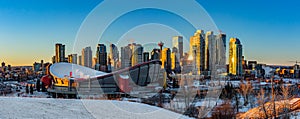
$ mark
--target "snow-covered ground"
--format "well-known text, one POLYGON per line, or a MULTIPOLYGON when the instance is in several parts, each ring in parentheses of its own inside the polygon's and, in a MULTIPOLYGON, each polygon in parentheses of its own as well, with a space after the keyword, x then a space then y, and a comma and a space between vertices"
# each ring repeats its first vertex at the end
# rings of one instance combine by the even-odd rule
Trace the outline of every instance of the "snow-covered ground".
POLYGON ((3 119, 11 118, 15 118, 19 119, 20 118, 24 119, 33 118, 43 118, 58 119, 56 118, 63 119, 95 119, 93 118, 100 119, 141 119, 139 118, 148 119, 154 119, 161 118, 165 119, 188 118, 179 114, 160 108, 144 104, 130 102, 124 101, 96 100, 87 100, 65 99, 38 98, 12 98, 0 97, 0 118, 3 119))

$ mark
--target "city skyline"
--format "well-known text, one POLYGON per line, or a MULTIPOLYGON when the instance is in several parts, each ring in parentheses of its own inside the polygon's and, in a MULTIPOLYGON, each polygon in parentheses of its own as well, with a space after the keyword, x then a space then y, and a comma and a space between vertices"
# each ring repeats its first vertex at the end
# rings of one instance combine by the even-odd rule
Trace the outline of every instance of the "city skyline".
MULTIPOLYGON (((37 61, 43 60, 49 63, 54 53, 54 49, 53 45, 56 43, 62 43, 66 45, 66 56, 72 53, 73 43, 81 23, 91 10, 102 1, 73 1, 71 5, 69 2, 48 1, 38 2, 34 1, 18 2, 13 2, 1 1, 0 8, 1 10, 0 15, 2 19, 0 21, 1 29, 0 40, 4 43, 0 50, 0 61, 13 66, 26 65, 31 65, 37 61)), ((256 60, 261 63, 272 64, 292 65, 296 62, 288 62, 300 59, 296 54, 300 50, 297 46, 298 42, 296 35, 299 30, 299 15, 297 12, 298 8, 293 4, 286 2, 272 3, 257 1, 246 2, 238 1, 233 1, 225 6, 223 6, 224 1, 210 1, 198 0, 197 2, 204 7, 217 25, 219 29, 226 33, 227 37, 227 46, 230 37, 237 37, 243 42, 244 54, 247 60, 256 60), (283 5, 290 5, 284 9, 276 9, 283 5), (268 10, 263 7, 268 5, 268 10), (288 36, 283 34, 289 34, 288 36), (283 40, 284 44, 282 45, 283 40)), ((162 39, 172 41, 172 36, 182 35, 171 32, 165 35, 159 34, 156 39, 162 39)), ((141 36, 136 36, 137 40, 143 40, 141 36)), ((189 38, 184 38, 185 45, 189 38)), ((297 1, 290 1, 296 4, 297 1)), ((208 32, 209 29, 202 29, 208 32)), ((190 33, 191 37, 194 31, 190 33)), ((148 35, 146 40, 150 39, 148 35)), ((99 41, 102 43, 107 41, 99 41)))

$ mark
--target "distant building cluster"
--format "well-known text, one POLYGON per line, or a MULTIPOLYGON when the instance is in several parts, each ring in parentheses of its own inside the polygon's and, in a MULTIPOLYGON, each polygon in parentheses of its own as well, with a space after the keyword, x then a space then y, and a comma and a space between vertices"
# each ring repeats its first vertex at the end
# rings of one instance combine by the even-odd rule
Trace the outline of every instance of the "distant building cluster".
MULTIPOLYGON (((226 64, 226 35, 221 33, 216 35, 211 31, 206 32, 206 33, 202 30, 197 30, 194 34, 194 36, 190 37, 190 50, 188 54, 183 59, 184 62, 189 64, 193 67, 192 69, 194 70, 193 73, 198 74, 208 75, 212 75, 212 73, 216 73, 216 69, 220 68, 224 68, 226 64)), ((183 71, 188 71, 192 68, 187 65, 187 67, 184 67, 183 71)))
POLYGON ((43 60, 39 63, 36 62, 32 65, 34 66, 14 66, 8 65, 4 62, 1 63, 0 72, 0 81, 22 81, 26 80, 31 79, 37 76, 41 76, 45 74, 46 68, 44 68, 50 65, 50 63, 44 63, 43 60))
MULTIPOLYGON (((228 76, 239 78, 245 77, 256 78, 269 78, 275 75, 288 78, 300 78, 300 67, 297 63, 293 66, 275 66, 263 64, 260 64, 256 61, 247 61, 243 55, 243 46, 241 42, 238 38, 229 38, 229 53, 227 68, 226 65, 226 34, 221 33, 215 34, 211 31, 205 32, 202 30, 197 30, 191 38, 190 36, 189 51, 184 53, 183 46, 183 36, 174 36, 172 39, 172 47, 168 48, 164 47, 164 43, 160 42, 156 45, 159 47, 154 47, 151 52, 147 52, 141 44, 131 43, 118 49, 118 47, 114 44, 110 44, 108 49, 105 44, 98 44, 97 46, 96 53, 93 53, 91 47, 87 47, 83 48, 80 55, 74 54, 65 55, 65 45, 61 44, 55 44, 55 55, 52 59, 52 63, 67 62, 80 65, 104 72, 111 72, 116 70, 134 66, 138 64, 152 60, 160 60, 162 63, 162 67, 169 73, 184 73, 182 74, 190 73, 199 75, 210 76, 215 74, 218 69, 227 69, 228 76), (267 66, 271 68, 276 70, 269 72, 264 71, 267 66)), ((32 70, 41 74, 45 74, 46 67, 50 63, 44 63, 43 60, 39 63, 35 62, 33 65, 32 70)), ((8 67, 4 66, 2 68, 2 73, 10 69, 11 69, 9 64, 8 67)))
MULTIPOLYGON (((77 64, 88 67, 93 68, 100 71, 110 72, 119 69, 129 67, 145 62, 152 60, 160 60, 162 63, 162 68, 164 68, 170 73, 191 73, 205 75, 211 75, 217 69, 226 67, 226 35, 222 33, 216 35, 211 31, 206 32, 206 33, 202 30, 197 30, 194 35, 190 37, 189 51, 184 53, 183 44, 183 36, 175 36, 171 39, 172 41, 172 47, 168 48, 163 47, 164 45, 163 41, 158 43, 158 48, 154 47, 151 52, 147 52, 141 44, 131 43, 126 46, 121 47, 120 49, 114 44, 110 44, 108 49, 105 44, 98 44, 96 51, 96 53, 93 53, 91 47, 87 47, 82 49, 81 55, 71 54, 66 57, 65 54, 65 45, 61 44, 55 44, 55 56, 53 56, 53 63, 62 62, 67 62, 77 64)), ((241 74, 240 65, 241 67, 242 48, 240 43, 238 39, 236 39, 236 42, 232 41, 230 43, 230 55, 233 62, 230 62, 230 73, 237 75, 241 74)))

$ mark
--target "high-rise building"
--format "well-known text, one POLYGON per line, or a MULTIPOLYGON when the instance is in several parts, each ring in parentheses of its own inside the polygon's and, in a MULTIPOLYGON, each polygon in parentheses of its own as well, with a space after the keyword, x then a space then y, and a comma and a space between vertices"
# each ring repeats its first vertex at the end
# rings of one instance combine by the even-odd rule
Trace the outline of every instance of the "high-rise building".
POLYGON ((153 49, 151 52, 151 60, 160 60, 160 49, 153 49))
POLYGON ((213 31, 209 31, 206 33, 205 40, 205 65, 204 69, 207 71, 211 71, 211 65, 215 63, 214 62, 215 51, 212 50, 215 50, 215 45, 216 45, 215 41, 215 37, 213 33, 213 31))
POLYGON ((148 58, 150 57, 149 52, 144 52, 143 55, 143 62, 147 62, 151 59, 148 58))
POLYGON ((188 60, 189 59, 195 61, 195 67, 197 71, 198 75, 199 74, 203 71, 204 71, 205 59, 205 35, 203 30, 197 30, 195 34, 190 39, 190 51, 188 60))
POLYGON ((226 34, 220 33, 222 34, 217 35, 216 39, 217 41, 216 47, 217 49, 216 53, 217 53, 216 57, 216 61, 219 66, 221 66, 225 67, 226 63, 226 34))
POLYGON ((80 54, 78 57, 78 65, 83 65, 82 60, 82 56, 80 54))
POLYGON ((68 62, 68 63, 72 63, 73 61, 72 54, 70 54, 70 56, 69 54, 67 58, 66 58, 68 62))
POLYGON ((93 66, 95 70, 101 70, 99 69, 100 65, 101 64, 97 64, 97 57, 93 57, 92 62, 92 66, 93 66))
POLYGON ((59 43, 55 45, 56 53, 55 58, 56 58, 55 62, 57 63, 61 62, 65 62, 65 45, 59 44, 59 43))
POLYGON ((53 56, 52 58, 52 62, 53 64, 56 63, 56 56, 53 56))
POLYGON ((162 52, 162 56, 161 60, 162 64, 162 68, 164 68, 168 71, 169 70, 171 70, 171 50, 168 48, 164 48, 162 52))
POLYGON ((107 57, 106 46, 103 44, 98 44, 96 54, 97 60, 96 64, 98 67, 98 63, 101 68, 98 69, 101 71, 105 71, 106 73, 107 69, 107 57))
POLYGON ((176 72, 174 73, 179 73, 181 69, 180 64, 180 56, 178 52, 178 49, 175 47, 172 48, 171 59, 171 67, 172 71, 176 72))
POLYGON ((221 33, 217 35, 213 35, 213 33, 212 31, 208 31, 206 35, 206 43, 209 43, 207 44, 206 45, 206 66, 207 75, 212 75, 216 76, 217 74, 216 75, 218 69, 224 69, 218 71, 223 71, 225 74, 226 64, 226 35, 222 33, 221 33))
POLYGON ((110 52, 109 56, 111 60, 111 67, 112 65, 114 69, 117 69, 118 68, 117 65, 119 61, 119 52, 117 46, 113 44, 110 44, 110 52))
POLYGON ((132 51, 130 47, 130 45, 123 47, 121 47, 121 68, 124 68, 132 66, 131 65, 131 61, 132 51))
POLYGON ((135 65, 143 62, 143 49, 142 45, 133 43, 130 45, 132 51, 131 64, 131 66, 134 66, 135 65))
POLYGON ((82 50, 82 65, 86 67, 92 68, 92 52, 91 47, 87 47, 83 49, 82 50))
POLYGON ((142 45, 134 43, 130 44, 127 45, 129 46, 121 47, 121 68, 123 68, 133 66, 135 65, 143 62, 143 49, 142 45))
POLYGON ((107 68, 106 67, 107 71, 105 72, 110 72, 108 73, 112 72, 111 60, 110 56, 108 59, 107 68))
POLYGON ((98 44, 96 54, 97 60, 97 64, 103 65, 107 65, 107 57, 106 46, 103 44, 98 44))
POLYGON ((237 76, 241 76, 243 74, 242 63, 242 45, 239 39, 237 38, 232 38, 230 39, 229 48, 229 74, 235 75, 237 76))
POLYGON ((172 42, 174 48, 175 46, 178 50, 180 60, 182 57, 183 59, 183 37, 181 36, 176 36, 174 38, 173 36, 172 42))
POLYGON ((68 55, 68 63, 78 64, 77 63, 77 54, 72 54, 68 55))

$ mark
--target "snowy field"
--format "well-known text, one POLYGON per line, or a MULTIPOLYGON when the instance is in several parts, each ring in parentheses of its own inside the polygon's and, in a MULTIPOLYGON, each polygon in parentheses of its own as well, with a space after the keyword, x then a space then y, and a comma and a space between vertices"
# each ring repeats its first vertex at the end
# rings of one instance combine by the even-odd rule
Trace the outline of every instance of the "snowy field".
POLYGON ((123 101, 94 100, 87 100, 65 99, 38 98, 10 98, 0 97, 0 119, 6 119, 10 118, 17 119, 39 119, 43 118, 48 119, 142 119, 140 118, 147 119, 161 119, 159 118, 168 119, 184 119, 188 118, 179 114, 160 108, 143 104, 123 101))

